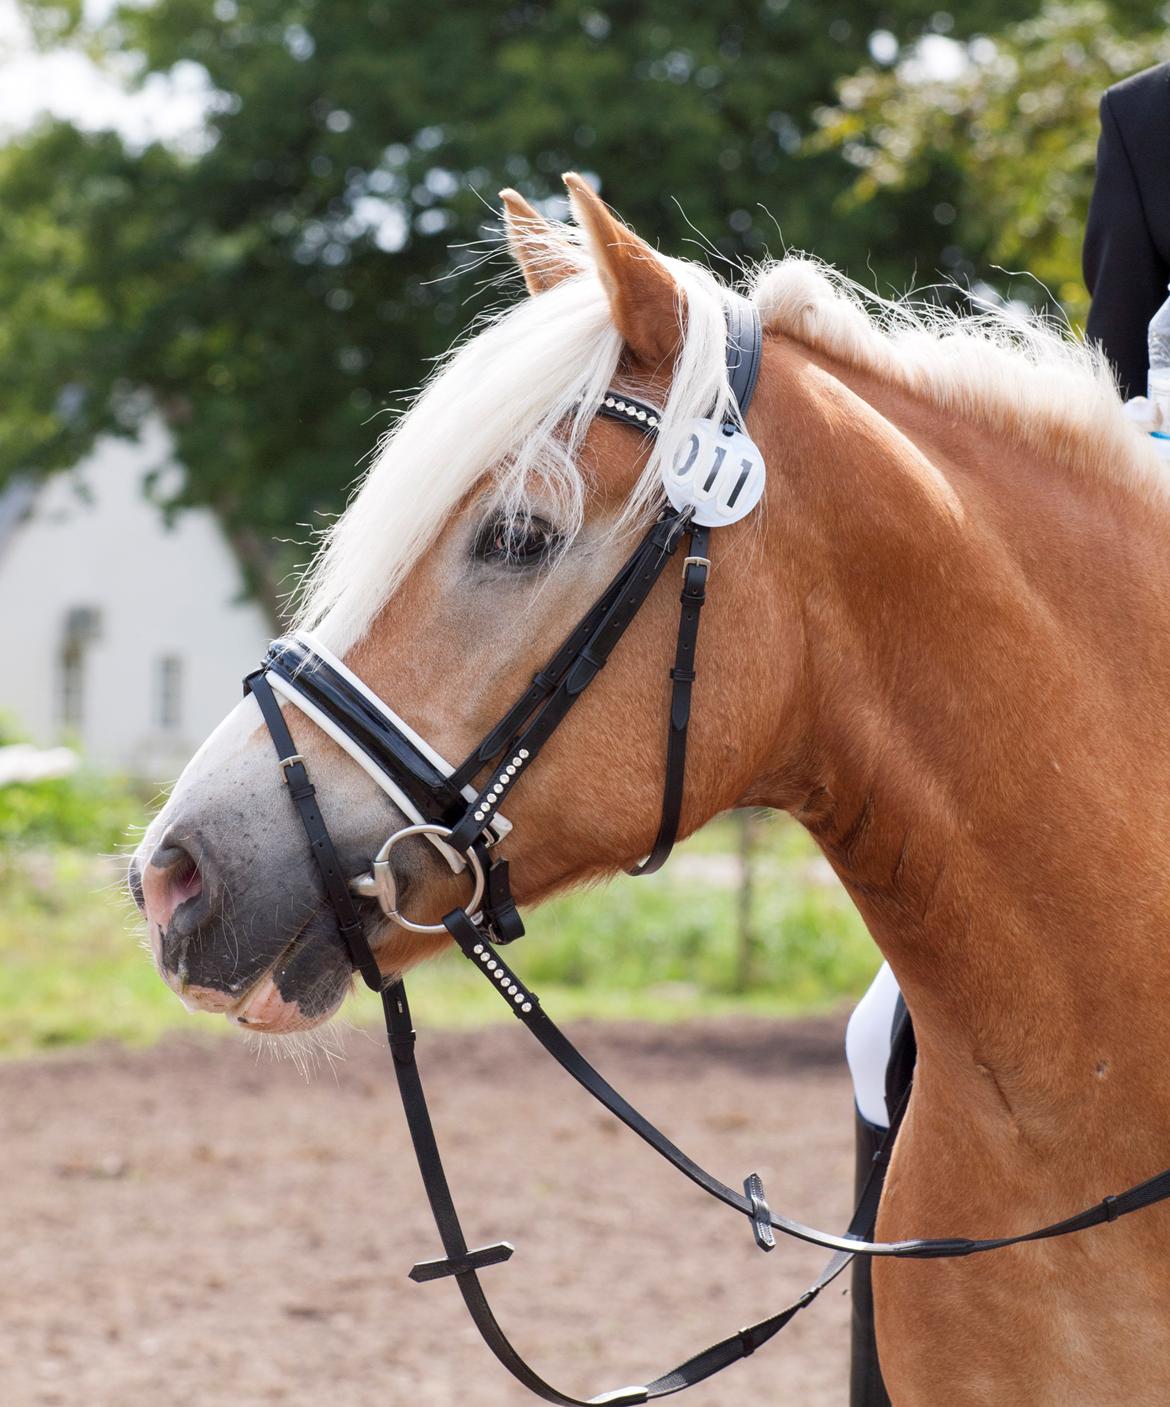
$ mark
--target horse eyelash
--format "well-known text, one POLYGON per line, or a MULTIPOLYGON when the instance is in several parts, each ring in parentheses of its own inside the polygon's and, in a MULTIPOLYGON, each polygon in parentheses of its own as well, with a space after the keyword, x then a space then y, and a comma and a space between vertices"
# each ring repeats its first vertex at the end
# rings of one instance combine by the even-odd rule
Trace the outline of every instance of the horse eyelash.
POLYGON ((472 555, 477 561, 519 568, 543 566, 558 555, 565 545, 565 534, 553 524, 538 516, 530 516, 524 519, 498 512, 486 519, 477 530, 472 547, 472 555), (540 534, 542 541, 538 551, 522 555, 512 551, 512 546, 534 532, 540 534))

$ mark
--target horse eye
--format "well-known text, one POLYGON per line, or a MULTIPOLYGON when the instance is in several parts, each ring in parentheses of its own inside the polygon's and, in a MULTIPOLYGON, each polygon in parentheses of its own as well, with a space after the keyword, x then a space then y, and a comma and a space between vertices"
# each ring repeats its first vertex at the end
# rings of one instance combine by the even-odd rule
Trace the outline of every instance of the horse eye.
POLYGON ((473 546, 473 555, 480 561, 511 566, 533 566, 547 560, 562 542, 562 536, 549 522, 536 517, 520 519, 499 515, 486 520, 480 527, 473 546))

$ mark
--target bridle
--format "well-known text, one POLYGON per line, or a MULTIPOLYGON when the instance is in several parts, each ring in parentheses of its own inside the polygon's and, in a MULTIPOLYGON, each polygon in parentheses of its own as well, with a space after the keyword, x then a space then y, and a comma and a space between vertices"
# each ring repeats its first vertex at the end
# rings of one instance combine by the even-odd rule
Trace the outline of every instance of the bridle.
MULTIPOLYGON (((680 820, 698 627, 711 566, 707 553, 711 529, 750 513, 763 490, 763 460, 743 428, 763 356, 759 316, 748 300, 728 295, 727 371, 733 418, 695 422, 678 456, 664 469, 665 506, 622 567, 512 707, 459 766, 452 766, 311 635, 299 632, 274 642, 261 668, 244 681, 259 705, 353 966, 382 1000, 388 1038, 410 1134, 445 1255, 410 1270, 416 1283, 454 1275, 472 1318, 489 1348, 518 1380, 546 1401, 568 1407, 642 1403, 689 1388, 752 1353, 778 1332, 858 1255, 917 1259, 965 1256, 1081 1231, 1170 1198, 1170 1169, 1057 1223, 1008 1237, 871 1241, 885 1171, 908 1096, 895 1111, 847 1229, 838 1237, 771 1212, 760 1177, 749 1175, 739 1193, 707 1172, 630 1105, 582 1055, 545 1013, 537 997, 502 959, 499 949, 525 932, 510 891, 507 862, 492 852, 511 827, 499 808, 607 660, 685 538, 679 627, 670 683, 668 739, 660 826, 649 856, 631 873, 647 874, 662 866, 675 841, 680 820), (402 979, 384 979, 367 941, 355 895, 377 900, 384 913, 408 930, 448 933, 548 1053, 598 1101, 701 1189, 748 1218, 758 1247, 771 1251, 776 1231, 832 1252, 820 1276, 789 1306, 721 1340, 651 1382, 583 1400, 561 1392, 543 1381, 512 1346, 493 1315, 477 1272, 512 1257, 510 1243, 469 1249, 445 1175, 415 1059, 415 1035, 402 979), (293 704, 335 740, 395 802, 411 823, 388 837, 365 875, 345 876, 277 697, 293 704), (471 897, 436 925, 419 924, 400 913, 391 860, 395 845, 417 836, 430 840, 455 872, 468 871, 471 897)), ((594 412, 654 436, 662 413, 643 401, 610 389, 594 412)))

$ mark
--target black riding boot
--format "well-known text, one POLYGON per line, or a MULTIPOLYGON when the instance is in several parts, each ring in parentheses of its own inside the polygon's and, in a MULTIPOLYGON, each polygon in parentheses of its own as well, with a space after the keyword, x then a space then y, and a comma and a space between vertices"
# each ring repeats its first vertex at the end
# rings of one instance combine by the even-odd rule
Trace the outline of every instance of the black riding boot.
MULTIPOLYGON (((852 1297, 850 1407, 891 1407, 890 1399, 885 1389, 878 1360, 874 1326, 871 1281, 871 1260, 859 1255, 852 1264, 852 1297)), ((870 1123, 856 1111, 856 1163, 855 1188, 859 1197, 869 1175, 874 1156, 886 1136, 886 1129, 870 1123)))
MULTIPOLYGON (((891 1119, 891 1130, 871 1123, 855 1108, 856 1164, 855 1182, 858 1199, 872 1172, 875 1154, 887 1143, 878 1175, 883 1182, 890 1152, 908 1102, 916 1060, 917 1048, 912 1023, 904 1001, 899 994, 893 1021, 890 1052, 885 1073, 885 1103, 891 1119)), ((879 1366, 874 1325, 870 1257, 857 1256, 852 1266, 852 1309, 850 1407, 892 1407, 879 1366)))

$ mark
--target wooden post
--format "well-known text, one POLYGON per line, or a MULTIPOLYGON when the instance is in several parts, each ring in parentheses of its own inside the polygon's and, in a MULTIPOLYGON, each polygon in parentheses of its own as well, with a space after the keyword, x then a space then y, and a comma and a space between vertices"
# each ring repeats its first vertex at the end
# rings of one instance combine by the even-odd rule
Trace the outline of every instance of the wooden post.
POLYGON ((735 969, 735 990, 741 993, 748 991, 752 981, 756 943, 753 920, 755 876, 755 859, 758 819, 757 812, 745 809, 735 813, 738 843, 737 850, 739 862, 739 883, 737 895, 737 949, 735 969))

